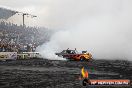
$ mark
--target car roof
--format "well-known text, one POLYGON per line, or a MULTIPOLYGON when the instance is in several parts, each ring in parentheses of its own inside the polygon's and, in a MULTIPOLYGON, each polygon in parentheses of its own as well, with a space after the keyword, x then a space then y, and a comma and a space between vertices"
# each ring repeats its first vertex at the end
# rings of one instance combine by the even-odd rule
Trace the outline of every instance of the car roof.
MULTIPOLYGON (((69 48, 68 51, 76 51, 74 50, 69 50, 69 48)), ((63 51, 67 51, 67 50, 63 50, 63 51)))

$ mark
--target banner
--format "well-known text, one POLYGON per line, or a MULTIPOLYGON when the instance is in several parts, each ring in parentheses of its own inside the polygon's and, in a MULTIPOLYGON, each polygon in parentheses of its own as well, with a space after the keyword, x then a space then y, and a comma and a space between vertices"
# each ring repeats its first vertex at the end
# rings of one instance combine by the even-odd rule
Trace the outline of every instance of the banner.
POLYGON ((12 60, 16 60, 17 58, 17 52, 0 52, 0 60, 10 60, 8 59, 12 60))

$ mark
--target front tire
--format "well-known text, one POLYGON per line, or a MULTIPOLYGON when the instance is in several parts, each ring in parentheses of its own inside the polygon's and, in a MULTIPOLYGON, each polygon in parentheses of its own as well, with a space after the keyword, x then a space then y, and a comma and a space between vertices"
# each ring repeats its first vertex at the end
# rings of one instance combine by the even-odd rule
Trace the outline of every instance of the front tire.
POLYGON ((80 61, 84 61, 85 59, 85 57, 80 57, 80 61))

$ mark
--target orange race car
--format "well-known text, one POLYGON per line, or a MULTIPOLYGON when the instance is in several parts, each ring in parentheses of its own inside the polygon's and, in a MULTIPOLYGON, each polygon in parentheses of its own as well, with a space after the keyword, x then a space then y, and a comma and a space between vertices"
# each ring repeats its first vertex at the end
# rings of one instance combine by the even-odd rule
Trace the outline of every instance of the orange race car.
POLYGON ((78 60, 83 61, 84 60, 88 60, 88 61, 92 59, 92 55, 89 53, 86 52, 88 51, 82 51, 82 53, 79 53, 76 49, 74 50, 69 50, 69 47, 67 50, 63 50, 63 51, 59 53, 54 53, 60 57, 67 58, 65 59, 72 60, 78 60))

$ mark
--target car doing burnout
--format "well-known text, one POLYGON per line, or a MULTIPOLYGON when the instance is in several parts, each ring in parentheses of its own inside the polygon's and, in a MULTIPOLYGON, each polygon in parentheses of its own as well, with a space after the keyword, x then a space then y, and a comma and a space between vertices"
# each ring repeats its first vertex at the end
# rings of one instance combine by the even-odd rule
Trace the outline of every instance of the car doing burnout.
POLYGON ((89 53, 86 52, 88 51, 82 51, 82 53, 79 53, 76 49, 74 50, 69 50, 69 47, 67 50, 63 50, 63 51, 59 53, 54 53, 57 55, 60 57, 61 57, 71 60, 82 60, 80 61, 87 60, 91 60, 92 59, 92 55, 89 53))

